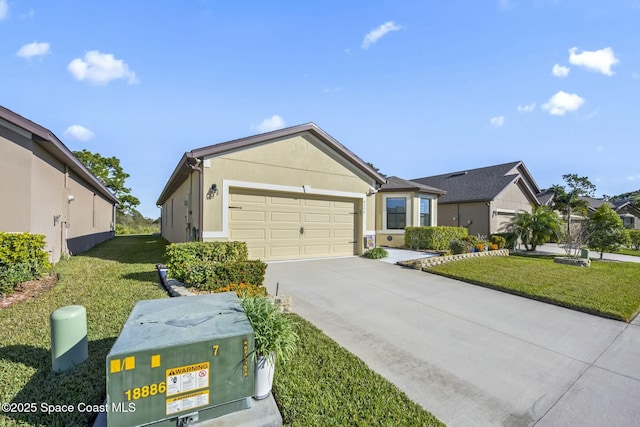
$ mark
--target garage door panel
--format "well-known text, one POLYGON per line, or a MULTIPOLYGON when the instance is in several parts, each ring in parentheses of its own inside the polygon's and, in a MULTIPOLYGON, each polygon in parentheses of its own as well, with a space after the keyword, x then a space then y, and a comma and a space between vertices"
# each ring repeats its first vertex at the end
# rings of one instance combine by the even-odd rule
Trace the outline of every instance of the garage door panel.
POLYGON ((266 236, 266 229, 236 229, 231 231, 230 236, 232 240, 247 240, 245 241, 254 240, 264 240, 266 236))
POLYGON ((232 209, 230 212, 230 219, 233 221, 239 221, 258 222, 263 223, 266 218, 266 213, 263 211, 252 211, 246 210, 232 209))
POLYGON ((328 225, 330 223, 331 215, 328 213, 305 213, 304 218, 304 222, 307 223, 323 223, 328 225))
POLYGON ((230 207, 229 218, 230 239, 243 240, 248 244, 250 256, 268 260, 353 255, 355 236, 355 201, 332 200, 327 197, 321 197, 293 195, 289 196, 283 193, 271 193, 259 190, 232 190, 230 207))
POLYGON ((301 214, 297 212, 284 212, 278 211, 276 212, 270 212, 269 218, 273 222, 298 223, 301 222, 301 214))

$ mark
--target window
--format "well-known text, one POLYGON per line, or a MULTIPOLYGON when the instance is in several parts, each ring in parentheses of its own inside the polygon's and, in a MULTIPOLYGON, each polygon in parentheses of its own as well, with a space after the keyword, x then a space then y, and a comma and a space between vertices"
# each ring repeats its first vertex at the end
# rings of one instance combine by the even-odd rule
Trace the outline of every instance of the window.
POLYGON ((622 218, 624 227, 628 229, 633 229, 634 227, 634 217, 625 216, 623 217, 622 218))
POLYGON ((387 220, 386 229, 404 229, 406 225, 406 198, 386 198, 386 212, 387 220))
POLYGON ((419 225, 422 226, 429 226, 431 225, 430 220, 430 199, 424 198, 420 198, 420 205, 419 218, 420 220, 419 225))

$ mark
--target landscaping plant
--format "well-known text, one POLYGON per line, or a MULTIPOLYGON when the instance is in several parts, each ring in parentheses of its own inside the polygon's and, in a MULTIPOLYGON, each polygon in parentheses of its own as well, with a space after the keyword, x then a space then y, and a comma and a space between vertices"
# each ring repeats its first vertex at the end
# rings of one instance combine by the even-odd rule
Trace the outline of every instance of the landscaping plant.
POLYGON ((379 259, 384 258, 388 256, 388 252, 383 248, 381 247, 377 247, 372 249, 365 252, 364 256, 371 259, 379 259))

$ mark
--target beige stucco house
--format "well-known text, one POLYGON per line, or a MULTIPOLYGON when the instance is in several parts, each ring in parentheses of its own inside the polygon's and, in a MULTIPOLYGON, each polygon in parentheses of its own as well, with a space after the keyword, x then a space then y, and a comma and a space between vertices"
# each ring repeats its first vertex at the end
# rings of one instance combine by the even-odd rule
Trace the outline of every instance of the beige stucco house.
POLYGON ((517 161, 503 164, 454 172, 433 176, 414 179, 415 182, 445 190, 445 194, 438 199, 438 215, 437 224, 443 226, 460 226, 467 227, 470 235, 479 235, 488 236, 494 233, 507 232, 507 226, 517 211, 531 211, 531 205, 540 205, 536 195, 541 191, 522 161, 517 161))
POLYGON ((0 193, 2 200, 0 204, 0 232, 28 232, 44 235, 51 262, 57 262, 62 255, 80 253, 113 236, 115 220, 115 210, 118 200, 101 182, 84 167, 66 146, 49 130, 5 108, 0 106, 0 193))
MULTIPOLYGON (((385 228, 376 224, 382 218, 377 210, 384 197, 379 191, 386 180, 381 174, 316 125, 310 123, 192 150, 183 155, 157 201, 161 209, 162 235, 171 242, 229 240, 247 241, 251 257, 267 260, 308 258, 362 254, 366 248, 376 244, 376 234, 385 228)), ((409 217, 407 224, 412 224, 415 220, 409 217)))
POLYGON ((411 226, 437 226, 438 208, 438 197, 447 193, 443 190, 400 178, 392 175, 381 187, 377 195, 376 204, 376 222, 378 226, 376 230, 376 241, 378 246, 400 247, 404 246, 404 228, 411 226))

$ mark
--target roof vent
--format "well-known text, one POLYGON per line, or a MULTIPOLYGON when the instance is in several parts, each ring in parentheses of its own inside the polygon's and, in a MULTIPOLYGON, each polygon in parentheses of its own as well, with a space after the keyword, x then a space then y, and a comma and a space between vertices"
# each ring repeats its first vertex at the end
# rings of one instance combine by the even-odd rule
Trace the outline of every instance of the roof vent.
POLYGON ((463 171, 465 172, 461 172, 455 173, 449 176, 452 177, 463 176, 468 174, 468 171, 463 171))

